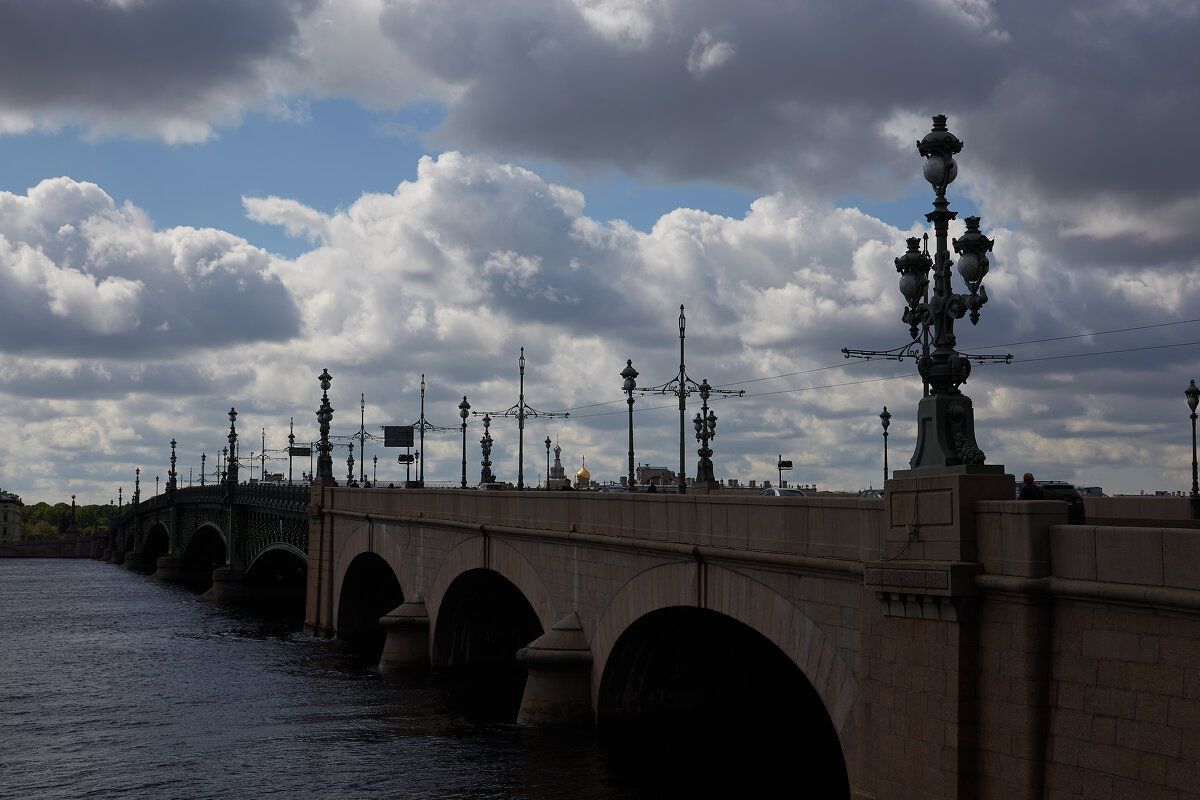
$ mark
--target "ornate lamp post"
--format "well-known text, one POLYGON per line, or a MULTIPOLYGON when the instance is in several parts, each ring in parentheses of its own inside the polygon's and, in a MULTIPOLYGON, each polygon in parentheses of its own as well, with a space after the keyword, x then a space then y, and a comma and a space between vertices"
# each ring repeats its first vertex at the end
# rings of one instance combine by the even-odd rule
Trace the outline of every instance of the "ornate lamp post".
POLYGON ((167 488, 168 492, 173 492, 177 485, 176 460, 176 440, 172 439, 170 443, 171 447, 170 468, 168 472, 168 481, 167 488))
POLYGON ((716 481, 711 457, 714 451, 709 447, 709 441, 715 437, 715 430, 717 419, 716 415, 707 407, 707 401, 713 389, 704 378, 699 386, 699 391, 702 401, 702 409, 696 415, 693 421, 696 440, 701 442, 701 446, 698 451, 699 458, 696 478, 697 482, 712 484, 716 481))
POLYGON ((1193 519, 1200 518, 1200 483, 1198 483, 1197 456, 1197 437, 1196 433, 1197 413, 1197 407, 1200 402, 1200 390, 1197 386, 1194 379, 1191 379, 1185 393, 1190 412, 1190 416, 1192 431, 1192 483, 1190 495, 1191 515, 1193 519))
POLYGON ((551 438, 547 436, 544 442, 546 449, 546 479, 545 488, 549 490, 550 464, 550 451, 552 444, 551 438))
POLYGON ((292 456, 295 448, 294 421, 294 417, 291 417, 289 424, 289 434, 288 438, 289 442, 288 455, 289 468, 288 473, 288 484, 292 485, 292 456))
POLYGON ((155 479, 156 483, 155 497, 158 497, 157 496, 159 492, 159 486, 160 476, 156 475, 155 479))
POLYGON ((627 481, 628 487, 632 490, 635 483, 635 468, 633 410, 634 403, 633 392, 636 388, 636 379, 640 373, 632 366, 631 359, 627 359, 627 366, 620 374, 623 379, 623 390, 627 394, 628 416, 628 455, 629 461, 627 481))
POLYGON ((317 478, 333 479, 332 464, 332 452, 333 446, 329 438, 330 425, 334 410, 329 401, 328 390, 331 384, 331 377, 325 368, 318 378, 323 391, 321 404, 316 413, 320 429, 320 440, 318 444, 317 478))
POLYGON ((885 485, 889 474, 888 459, 888 429, 890 425, 891 415, 885 406, 880 416, 883 431, 884 449, 884 479, 885 485))
POLYGON ((365 393, 360 393, 360 432, 359 436, 360 442, 360 483, 365 482, 365 456, 364 452, 365 444, 365 393))
POLYGON ((378 456, 374 454, 373 459, 373 474, 372 485, 377 484, 377 470, 378 456))
POLYGON ((348 469, 347 486, 351 486, 354 485, 353 476, 354 456, 353 458, 353 444, 351 443, 347 445, 348 447, 348 452, 347 465, 348 469))
MULTIPOLYGON (((687 376, 685 362, 685 341, 686 319, 683 306, 681 303, 678 324, 680 343, 680 361, 679 372, 673 379, 662 385, 643 390, 643 395, 647 392, 658 394, 675 394, 678 399, 680 419, 680 467, 677 479, 679 493, 686 493, 685 457, 686 407, 686 398, 692 391, 700 388, 692 378, 687 376)), ((744 390, 735 391, 714 389, 709 387, 710 394, 715 393, 743 396, 744 390)))
POLYGON ((119 487, 118 494, 118 512, 120 512, 123 507, 123 487, 119 487))
POLYGON ((201 487, 205 486, 206 457, 206 453, 202 451, 202 467, 201 472, 200 483, 201 487))
POLYGON ((134 509, 140 502, 140 467, 135 468, 135 488, 133 500, 134 509))
POLYGON ((230 427, 230 431, 227 437, 228 441, 228 453, 226 459, 227 483, 232 484, 237 484, 238 480, 238 462, 236 446, 237 438, 235 423, 237 415, 235 408, 232 408, 228 414, 231 423, 230 427))
POLYGON ((480 441, 482 454, 481 467, 481 483, 486 484, 490 484, 495 482, 495 477, 490 468, 491 464, 490 458, 493 442, 490 431, 491 416, 485 414, 483 418, 484 434, 480 441))
MULTIPOLYGON (((510 416, 516 417, 518 421, 518 472, 517 489, 523 489, 523 435, 525 424, 525 420, 529 417, 543 416, 548 417, 570 417, 569 412, 544 412, 536 410, 525 402, 523 389, 526 360, 524 354, 524 349, 522 346, 519 361, 520 386, 518 403, 503 411, 491 412, 484 412, 485 415, 510 416)), ((481 412, 475 412, 476 416, 481 412)))
POLYGON ((467 420, 469 416, 471 407, 464 394, 462 402, 458 406, 461 420, 462 440, 462 457, 461 488, 466 488, 467 484, 466 473, 466 442, 467 420))
POLYGON ((936 474, 1002 474, 1003 466, 984 464, 985 456, 976 443, 972 401, 958 389, 971 373, 971 361, 1011 361, 1012 355, 977 355, 957 352, 954 322, 969 314, 972 324, 977 324, 981 307, 989 300, 982 283, 990 265, 987 256, 994 243, 979 231, 979 217, 965 217, 966 231, 961 238, 950 242, 959 257, 959 272, 969 294, 957 294, 953 292, 948 227, 958 212, 950 211, 945 189, 957 176, 956 156, 964 144, 947 129, 945 115, 936 115, 930 133, 917 143, 918 154, 926 158, 923 173, 935 191, 934 210, 925 216, 935 229, 936 248, 932 258, 928 251, 928 239, 908 238, 906 252, 895 260, 900 289, 907 304, 901 319, 908 324, 912 341, 893 351, 842 350, 846 356, 916 359, 924 387, 924 395, 918 406, 918 437, 909 470, 896 472, 898 476, 913 477, 936 474), (933 270, 932 295, 929 273, 933 270))

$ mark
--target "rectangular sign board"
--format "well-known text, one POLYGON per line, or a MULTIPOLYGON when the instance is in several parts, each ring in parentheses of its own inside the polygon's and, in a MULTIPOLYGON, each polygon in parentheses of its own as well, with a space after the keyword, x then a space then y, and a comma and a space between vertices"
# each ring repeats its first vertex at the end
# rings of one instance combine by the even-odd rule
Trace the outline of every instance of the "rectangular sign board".
POLYGON ((791 470, 793 467, 791 460, 780 460, 778 464, 778 469, 783 470, 791 470))
POLYGON ((298 457, 310 457, 312 453, 312 448, 309 446, 291 446, 289 449, 289 456, 298 457))
POLYGON ((414 426, 383 426, 384 432, 384 447, 412 447, 414 444, 414 426))
POLYGON ((411 464, 415 462, 414 456, 410 454, 400 454, 398 457, 398 463, 403 464, 411 464))

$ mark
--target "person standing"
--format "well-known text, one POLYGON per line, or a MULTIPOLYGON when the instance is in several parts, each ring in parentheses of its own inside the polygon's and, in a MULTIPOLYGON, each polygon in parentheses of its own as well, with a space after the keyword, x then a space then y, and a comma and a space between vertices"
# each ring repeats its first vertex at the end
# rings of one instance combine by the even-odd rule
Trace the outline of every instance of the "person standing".
POLYGON ((1041 487, 1034 483, 1034 476, 1028 472, 1023 475, 1023 482, 1018 492, 1018 500, 1044 500, 1045 496, 1041 487))

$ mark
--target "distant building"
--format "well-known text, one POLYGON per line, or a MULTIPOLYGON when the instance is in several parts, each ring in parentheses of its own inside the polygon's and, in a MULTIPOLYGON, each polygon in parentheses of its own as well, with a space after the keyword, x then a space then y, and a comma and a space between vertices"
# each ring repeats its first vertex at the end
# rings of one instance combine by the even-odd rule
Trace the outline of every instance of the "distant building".
POLYGON ((639 465, 636 470, 637 484, 642 485, 655 484, 661 486, 675 485, 676 473, 672 470, 666 467, 654 467, 647 465, 639 465))
POLYGON ((564 467, 561 462, 561 447, 556 445, 554 449, 554 464, 550 470, 550 474, 547 479, 547 489, 558 489, 562 487, 567 480, 564 467))
POLYGON ((0 489, 0 542, 18 541, 22 540, 23 503, 20 497, 12 493, 0 489))
POLYGON ((587 488, 591 486, 590 472, 586 468, 586 457, 583 457, 581 469, 576 474, 576 481, 575 486, 580 489, 587 488))

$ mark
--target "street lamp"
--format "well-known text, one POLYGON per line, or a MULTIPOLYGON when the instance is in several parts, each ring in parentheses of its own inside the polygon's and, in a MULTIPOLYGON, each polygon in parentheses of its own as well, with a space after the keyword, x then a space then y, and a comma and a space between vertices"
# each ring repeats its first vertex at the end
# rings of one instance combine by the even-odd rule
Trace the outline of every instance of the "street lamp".
MULTIPOLYGON (((643 394, 647 393, 662 394, 673 394, 677 395, 680 418, 680 466, 677 481, 679 493, 686 493, 685 456, 686 408, 686 398, 692 391, 700 388, 692 378, 687 376, 685 362, 685 342, 686 320, 683 307, 681 303, 678 324, 680 343, 680 361, 679 372, 673 379, 662 385, 643 390, 643 394)), ((709 388, 710 393, 744 396, 744 390, 722 390, 709 388)))
POLYGON ((1200 484, 1198 484, 1197 457, 1197 437, 1196 433, 1197 413, 1197 406, 1200 401, 1200 388, 1196 387, 1195 379, 1191 379, 1185 393, 1190 411, 1190 416, 1192 431, 1192 483, 1190 496, 1191 514, 1193 519, 1200 518, 1200 484))
POLYGON ((627 359, 627 366, 620 374, 623 379, 623 390, 627 395, 628 414, 629 466, 627 481, 629 489, 632 490, 635 483, 635 457, 634 453, 633 412, 634 401, 633 392, 636 388, 636 379, 640 373, 632 366, 631 359, 627 359))
POLYGON ((715 437, 715 430, 717 419, 716 415, 707 407, 707 401, 713 389, 704 378, 699 386, 699 390, 702 401, 701 411, 697 413, 693 421, 696 440, 701 442, 701 446, 698 451, 699 459, 697 469, 696 482, 701 483, 712 484, 716 481, 711 457, 714 451, 709 447, 709 441, 715 437))
POLYGON ((171 446, 170 469, 168 473, 168 481, 167 488, 168 492, 174 492, 177 484, 176 461, 176 448, 177 442, 173 438, 170 443, 171 446))
POLYGON ((490 456, 493 443, 493 439, 490 434, 490 429, 491 417, 485 413, 483 418, 484 434, 480 440, 482 456, 481 465, 481 483, 487 485, 495 482, 495 477, 490 468, 491 466, 490 456))
POLYGON ((205 483, 206 459, 206 452, 202 452, 202 465, 200 481, 201 487, 205 487, 205 483))
POLYGON ((227 437, 228 443, 228 453, 226 457, 227 483, 231 485, 237 484, 238 480, 238 461, 236 445, 237 441, 237 436, 235 427, 235 423, 237 415, 235 408, 232 408, 228 414, 231 424, 229 433, 227 437))
MULTIPOLYGON (((523 489, 523 436, 525 425, 525 420, 529 417, 570 417, 569 412, 547 412, 539 411, 525 402, 524 389, 524 378, 526 362, 523 346, 521 348, 519 362, 519 396, 518 403, 503 411, 491 412, 482 412, 486 415, 509 416, 516 417, 518 424, 518 470, 517 489, 523 489)), ((480 412, 473 412, 478 416, 480 412)))
POLYGON ((360 467, 360 483, 365 482, 365 457, 364 453, 365 443, 365 393, 360 393, 360 467))
POLYGON ((550 464, 550 451, 552 444, 551 438, 547 436, 544 442, 546 449, 546 473, 545 471, 546 479, 545 488, 549 490, 550 464))
POLYGON ((320 440, 318 444, 319 455, 317 461, 317 478, 333 479, 332 462, 332 452, 333 446, 329 438, 330 425, 334 410, 329 401, 328 390, 331 384, 331 377, 326 368, 318 377, 319 382, 323 390, 323 396, 319 407, 316 413, 320 428, 320 440))
POLYGON ((954 158, 964 144, 947 129, 945 115, 935 115, 931 132, 917 143, 918 153, 926 159, 923 174, 935 191, 934 210, 925 216, 935 227, 936 248, 932 258, 928 251, 928 238, 907 238, 907 251, 895 260, 900 290, 907 303, 901 319, 908 324, 911 342, 891 351, 842 350, 845 355, 866 358, 915 359, 925 388, 918 409, 918 437, 909 470, 896 472, 903 477, 943 474, 1003 474, 1003 466, 985 464, 985 455, 976 444, 972 400, 959 390, 971 372, 971 362, 1003 361, 1010 364, 1012 356, 968 354, 957 352, 954 322, 969 314, 972 325, 978 322, 980 308, 989 300, 982 283, 990 265, 987 256, 995 243, 980 232, 980 218, 967 216, 964 236, 950 242, 959 259, 959 273, 969 292, 961 295, 953 292, 948 229, 958 212, 950 211, 945 191, 959 172, 954 158), (930 270, 934 273, 931 295, 930 270))
POLYGON ((884 479, 885 485, 888 478, 889 471, 888 464, 888 429, 890 425, 891 415, 885 406, 880 416, 883 431, 884 449, 884 479))
POLYGON ((466 441, 467 421, 471 407, 467 400, 465 394, 462 401, 459 405, 459 413, 462 420, 461 426, 462 432, 462 460, 461 483, 461 488, 466 488, 467 484, 466 473, 466 441))
POLYGON ((373 456, 373 474, 372 485, 377 485, 377 468, 378 458, 377 454, 373 456))
POLYGON ((348 443, 348 452, 347 465, 348 469, 347 486, 351 486, 355 485, 353 479, 353 468, 354 464, 353 449, 353 443, 348 443))

